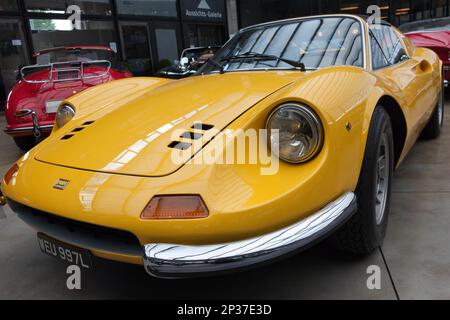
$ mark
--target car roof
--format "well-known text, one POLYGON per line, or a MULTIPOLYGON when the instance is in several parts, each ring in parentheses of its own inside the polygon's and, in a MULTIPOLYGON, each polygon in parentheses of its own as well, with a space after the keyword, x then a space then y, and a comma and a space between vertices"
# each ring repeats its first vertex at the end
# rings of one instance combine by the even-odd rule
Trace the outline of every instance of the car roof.
POLYGON ((68 50, 103 50, 111 52, 113 52, 114 51, 110 48, 105 46, 60 46, 62 47, 57 47, 44 49, 34 53, 33 57, 36 57, 43 54, 55 51, 68 50))
MULTIPOLYGON (((367 23, 370 16, 366 15, 346 14, 330 14, 328 15, 317 15, 293 18, 274 21, 257 24, 252 26, 246 27, 240 30, 241 32, 244 31, 258 28, 266 26, 276 25, 294 22, 306 20, 318 19, 323 18, 344 17, 357 19, 362 22, 366 22, 367 23)), ((391 26, 391 24, 383 20, 380 20, 381 24, 391 26)))

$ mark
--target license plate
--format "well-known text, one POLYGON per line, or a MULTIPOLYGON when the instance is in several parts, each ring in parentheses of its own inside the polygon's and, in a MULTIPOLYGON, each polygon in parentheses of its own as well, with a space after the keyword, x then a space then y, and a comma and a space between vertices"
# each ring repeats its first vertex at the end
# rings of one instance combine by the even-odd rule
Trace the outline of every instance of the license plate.
POLYGON ((92 269, 91 253, 85 249, 76 247, 72 245, 68 244, 62 242, 49 237, 39 232, 37 236, 40 248, 42 252, 49 255, 60 259, 70 264, 74 264, 86 269, 92 269))
POLYGON ((46 111, 46 113, 56 113, 57 109, 59 105, 62 101, 46 101, 45 105, 46 111))

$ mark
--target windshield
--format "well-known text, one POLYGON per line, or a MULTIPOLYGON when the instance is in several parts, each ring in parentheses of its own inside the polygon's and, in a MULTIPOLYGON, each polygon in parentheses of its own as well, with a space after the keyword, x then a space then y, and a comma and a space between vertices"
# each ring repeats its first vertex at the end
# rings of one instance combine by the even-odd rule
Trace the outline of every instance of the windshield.
POLYGON ((328 17, 326 18, 316 18, 252 28, 239 33, 233 38, 220 50, 216 54, 212 63, 205 64, 198 73, 218 72, 219 64, 223 65, 223 71, 251 70, 264 69, 294 69, 293 64, 288 62, 303 63, 306 69, 313 69, 336 65, 349 65, 363 67, 362 38, 361 26, 358 20, 350 17, 328 17))
POLYGON ((42 65, 58 62, 66 62, 73 61, 86 62, 96 60, 103 60, 114 61, 115 59, 114 53, 110 51, 97 49, 65 49, 61 50, 57 50, 48 52, 37 56, 36 61, 37 64, 42 65))

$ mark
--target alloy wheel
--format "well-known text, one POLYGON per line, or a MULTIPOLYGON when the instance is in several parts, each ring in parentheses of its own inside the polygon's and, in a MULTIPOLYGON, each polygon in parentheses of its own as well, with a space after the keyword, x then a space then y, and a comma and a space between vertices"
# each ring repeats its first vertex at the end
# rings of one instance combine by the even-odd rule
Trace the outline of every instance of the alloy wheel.
POLYGON ((383 220, 386 209, 386 207, 389 189, 390 169, 390 158, 388 138, 387 133, 383 132, 381 136, 381 140, 378 149, 377 159, 376 166, 376 186, 375 190, 376 201, 375 216, 377 225, 381 224, 383 220))

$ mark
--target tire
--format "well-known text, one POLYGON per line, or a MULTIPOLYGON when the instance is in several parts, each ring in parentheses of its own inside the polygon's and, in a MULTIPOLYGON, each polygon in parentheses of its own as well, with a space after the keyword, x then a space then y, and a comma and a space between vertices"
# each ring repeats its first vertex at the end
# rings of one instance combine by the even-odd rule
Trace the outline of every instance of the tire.
POLYGON ((15 144, 22 150, 24 151, 28 151, 36 145, 36 140, 34 136, 24 136, 22 137, 14 137, 15 144))
POLYGON ((394 144, 392 126, 390 118, 385 109, 381 106, 377 106, 373 114, 368 135, 363 163, 357 187, 355 193, 357 198, 358 210, 343 227, 338 230, 331 239, 333 246, 341 250, 355 254, 362 255, 371 253, 382 244, 386 233, 390 206, 391 190, 391 184, 393 172, 394 160, 394 144), (383 190, 383 193, 379 193, 378 190, 383 190), (382 165, 386 167, 382 171, 382 165))
POLYGON ((435 139, 439 137, 443 126, 444 118, 444 93, 445 95, 443 83, 441 87, 440 97, 437 105, 436 106, 432 116, 427 125, 424 129, 421 135, 421 138, 426 139, 435 139))

